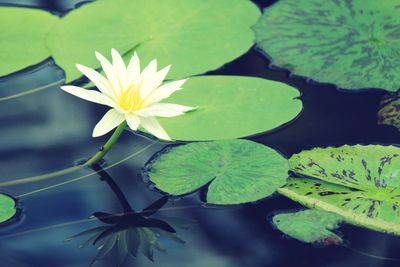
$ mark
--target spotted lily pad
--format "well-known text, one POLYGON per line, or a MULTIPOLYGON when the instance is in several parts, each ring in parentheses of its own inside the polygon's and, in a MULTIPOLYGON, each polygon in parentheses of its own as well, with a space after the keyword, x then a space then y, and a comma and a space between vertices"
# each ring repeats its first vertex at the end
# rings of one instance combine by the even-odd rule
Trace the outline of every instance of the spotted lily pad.
POLYGON ((371 145, 367 146, 356 145, 354 146, 344 146, 337 148, 318 148, 293 155, 290 159, 290 168, 297 176, 305 176, 311 178, 289 178, 286 186, 278 190, 282 194, 310 208, 315 208, 336 213, 342 216, 344 220, 352 224, 365 227, 379 231, 400 235, 400 147, 390 146, 371 145))
POLYGON ((2 194, 0 194, 0 224, 10 219, 15 215, 17 211, 15 206, 16 204, 14 200, 10 197, 6 195, 2 194))
POLYGON ((87 4, 65 16, 56 26, 48 38, 48 43, 56 63, 66 71, 67 81, 72 81, 81 76, 74 64, 78 63, 96 68, 100 67, 93 55, 95 50, 108 55, 111 48, 115 48, 129 59, 131 51, 136 50, 143 61, 147 63, 150 59, 157 58, 160 66, 173 65, 169 78, 179 78, 201 73, 215 69, 244 53, 253 45, 254 35, 250 28, 258 19, 260 12, 256 6, 248 0, 230 0, 228 6, 225 0, 129 0, 102 0, 87 4))
POLYGON ((288 170, 287 160, 271 148, 248 140, 222 140, 219 141, 190 143, 186 145, 178 146, 166 151, 147 166, 147 174, 158 189, 172 195, 181 195, 193 192, 208 184, 207 202, 214 204, 237 204, 255 201, 266 197, 274 193, 276 189, 285 184, 288 170))
POLYGON ((0 36, 0 47, 1 51, 0 58, 0 77, 17 71, 32 65, 36 64, 50 56, 50 53, 45 44, 45 39, 46 35, 54 24, 59 18, 45 11, 26 8, 4 7, 0 7, 0 23, 1 27, 0 36))
POLYGON ((378 124, 387 125, 391 125, 395 127, 400 130, 400 92, 395 93, 386 95, 382 98, 381 105, 380 109, 378 113, 378 124))
POLYGON ((298 90, 285 84, 260 78, 229 76, 201 76, 191 78, 184 84, 184 89, 177 92, 167 99, 166 102, 198 107, 196 111, 191 112, 179 117, 160 119, 162 125, 174 140, 214 140, 239 138, 271 130, 293 120, 300 112, 302 108, 302 102, 298 99, 299 95, 298 90))
POLYGON ((300 3, 296 0, 281 0, 266 10, 262 17, 254 28, 258 45, 271 59, 274 65, 288 69, 295 74, 308 77, 319 82, 333 83, 342 88, 348 89, 373 88, 379 88, 391 91, 397 90, 400 86, 400 6, 398 1, 390 0, 373 1, 355 0, 347 0, 325 1, 322 5, 320 0, 305 0, 300 3))
POLYGON ((275 215, 272 220, 274 225, 281 231, 287 235, 294 238, 307 243, 334 244, 338 244, 342 243, 342 238, 330 230, 338 228, 340 223, 342 220, 341 216, 334 213, 312 209, 291 213, 283 213, 275 215))

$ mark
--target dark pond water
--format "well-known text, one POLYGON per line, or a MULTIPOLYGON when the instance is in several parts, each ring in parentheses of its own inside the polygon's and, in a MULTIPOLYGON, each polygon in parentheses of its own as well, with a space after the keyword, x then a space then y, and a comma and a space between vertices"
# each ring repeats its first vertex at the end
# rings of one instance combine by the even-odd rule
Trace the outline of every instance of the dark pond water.
MULTIPOLYGON (((154 264, 142 255, 128 260, 125 266, 184 267, 253 267, 276 266, 400 266, 400 261, 391 261, 365 255, 365 253, 383 257, 399 258, 400 238, 346 225, 340 229, 347 241, 347 246, 330 246, 321 248, 286 238, 271 226, 269 219, 272 214, 279 211, 301 209, 300 205, 280 196, 269 198, 254 204, 224 208, 206 207, 201 202, 201 192, 181 199, 170 200, 154 217, 173 216, 198 221, 187 230, 178 229, 178 233, 187 243, 179 244, 164 239, 168 254, 156 252, 154 264)), ((90 175, 94 170, 85 169, 77 172, 45 181, 18 185, 5 188, 6 192, 19 197, 22 214, 17 223, 0 228, 0 267, 37 266, 88 266, 98 252, 90 245, 82 249, 78 248, 85 238, 78 239, 67 243, 62 241, 72 235, 103 224, 96 219, 88 219, 93 212, 122 213, 122 206, 112 188, 96 174, 90 175), (42 190, 57 183, 57 186, 42 190)), ((70 166, 90 155, 105 141, 101 138, 96 139, 90 138, 93 125, 105 111, 103 107, 66 95, 56 87, 38 93, 0 103, 0 181, 46 173, 70 166)), ((269 68, 269 62, 253 48, 247 54, 210 74, 243 75, 262 77, 287 83, 299 89, 303 93, 304 110, 298 119, 287 126, 270 133, 256 136, 252 140, 271 146, 289 157, 294 153, 317 146, 336 146, 344 144, 399 143, 400 133, 393 127, 376 125, 376 113, 383 90, 367 89, 358 93, 339 91, 333 86, 310 83, 300 77, 290 77, 286 71, 269 68)), ((162 149, 165 145, 126 132, 120 141, 105 159, 109 165, 130 157, 106 171, 117 183, 134 210, 141 210, 162 196, 153 190, 141 179, 140 170, 153 154, 162 149)), ((0 97, 53 82, 62 78, 62 72, 50 60, 34 68, 18 73, 0 81, 0 97)), ((74 7, 77 1, 1 0, 5 4, 16 4, 45 8, 61 14, 74 7)), ((97 262, 95 266, 117 266, 116 255, 112 254, 105 259, 97 262)), ((275 1, 255 1, 262 8, 275 1)))

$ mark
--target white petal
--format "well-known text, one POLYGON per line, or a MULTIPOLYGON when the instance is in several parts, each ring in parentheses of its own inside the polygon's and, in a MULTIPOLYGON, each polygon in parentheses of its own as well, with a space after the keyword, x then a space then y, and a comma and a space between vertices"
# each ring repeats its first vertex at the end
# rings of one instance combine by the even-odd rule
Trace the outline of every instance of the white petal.
POLYGON ((113 98, 115 97, 111 89, 108 81, 105 77, 95 70, 91 68, 78 64, 76 66, 80 72, 82 72, 88 79, 92 81, 95 85, 102 93, 107 95, 113 98))
POLYGON ((157 103, 147 108, 137 111, 136 114, 143 117, 154 117, 152 116, 161 117, 173 117, 182 115, 186 112, 196 109, 196 107, 192 107, 175 104, 161 103, 157 103))
POLYGON ((113 48, 111 51, 112 55, 113 65, 114 69, 117 74, 117 77, 119 80, 120 85, 124 88, 125 88, 127 80, 127 70, 124 62, 120 54, 113 48))
POLYGON ((145 118, 140 118, 142 127, 150 133, 160 139, 167 140, 171 140, 171 138, 169 136, 161 126, 157 120, 153 117, 149 117, 145 118))
POLYGON ((115 105, 115 102, 109 97, 97 91, 93 90, 89 90, 82 88, 74 86, 61 86, 61 89, 69 93, 85 100, 100 104, 105 105, 112 107, 116 106, 115 105))
POLYGON ((133 84, 136 86, 138 86, 140 81, 140 60, 136 52, 134 52, 134 54, 131 59, 128 65, 127 70, 128 84, 133 84))
POLYGON ((142 84, 140 89, 141 91, 141 96, 142 98, 146 98, 148 96, 156 89, 161 85, 168 73, 171 67, 171 65, 168 66, 155 73, 152 77, 144 78, 143 79, 142 84))
POLYGON ((133 130, 137 130, 140 124, 140 118, 137 116, 133 114, 127 114, 126 113, 125 118, 127 122, 129 127, 133 130))
POLYGON ((96 51, 96 57, 99 61, 101 64, 102 68, 105 73, 110 84, 111 88, 115 93, 118 97, 120 95, 121 91, 117 74, 112 64, 102 55, 96 51))
POLYGON ((180 90, 183 88, 181 86, 186 82, 186 78, 185 80, 179 80, 167 83, 161 86, 152 92, 144 101, 146 105, 159 102, 164 99, 169 97, 170 95, 176 91, 180 90))
POLYGON ((101 136, 109 132, 113 129, 115 128, 122 123, 125 119, 124 115, 120 113, 114 109, 112 109, 108 111, 98 123, 95 127, 93 131, 93 137, 96 137, 101 136))
POLYGON ((148 86, 145 84, 148 83, 154 78, 157 73, 157 60, 154 59, 146 66, 141 74, 140 78, 140 82, 139 86, 141 91, 141 95, 142 97, 147 94, 144 91, 148 86), (144 90, 141 89, 143 88, 144 90))

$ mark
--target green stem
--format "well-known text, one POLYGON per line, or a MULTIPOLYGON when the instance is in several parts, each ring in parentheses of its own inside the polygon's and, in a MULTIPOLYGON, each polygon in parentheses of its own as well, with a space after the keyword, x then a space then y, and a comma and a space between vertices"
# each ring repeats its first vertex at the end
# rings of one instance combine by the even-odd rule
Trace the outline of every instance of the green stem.
POLYGON ((116 129, 112 135, 105 144, 101 147, 99 151, 88 160, 84 163, 84 166, 90 166, 96 163, 104 157, 105 155, 117 141, 123 132, 123 131, 126 126, 126 122, 122 122, 116 129))
POLYGON ((103 158, 111 148, 117 141, 123 132, 123 131, 126 126, 126 122, 122 122, 116 129, 112 135, 96 154, 95 154, 84 163, 83 164, 64 169, 50 173, 31 177, 19 179, 15 179, 10 181, 2 182, 0 183, 0 187, 16 185, 25 183, 34 182, 45 180, 50 178, 67 174, 80 170, 87 166, 91 166, 103 158))

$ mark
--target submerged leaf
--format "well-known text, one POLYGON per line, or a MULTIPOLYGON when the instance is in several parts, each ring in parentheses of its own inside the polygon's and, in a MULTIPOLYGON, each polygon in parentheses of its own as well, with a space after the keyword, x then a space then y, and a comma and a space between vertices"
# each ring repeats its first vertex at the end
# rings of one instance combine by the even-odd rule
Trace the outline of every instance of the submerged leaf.
POLYGON ((38 63, 50 57, 50 51, 46 48, 45 41, 46 36, 58 18, 48 12, 36 9, 25 8, 5 7, 0 7, 0 23, 1 27, 0 36, 0 47, 1 51, 0 64, 0 77, 17 71, 38 63))
POLYGON ((400 90, 399 92, 391 94, 386 95, 382 98, 381 105, 380 109, 378 113, 378 124, 387 125, 391 125, 395 127, 400 130, 400 90))
POLYGON ((347 0, 325 1, 322 5, 320 0, 303 0, 300 5, 298 0, 281 0, 265 10, 264 14, 254 28, 258 45, 268 56, 274 65, 288 69, 295 74, 308 77, 319 82, 333 83, 342 88, 348 89, 373 88, 380 88, 390 91, 396 91, 400 86, 400 18, 399 14, 400 10, 399 2, 394 0, 369 1, 361 0, 347 0))
POLYGON ((342 216, 344 220, 352 224, 365 227, 379 231, 400 235, 400 148, 393 146, 370 145, 366 146, 358 145, 354 146, 345 146, 337 148, 318 148, 293 155, 289 161, 291 170, 295 172, 297 176, 306 176, 312 178, 289 178, 286 186, 277 190, 282 194, 308 207, 320 209, 336 213, 342 216))
POLYGON ((0 223, 1 223, 5 222, 13 217, 16 213, 17 212, 15 200, 10 197, 6 195, 2 194, 0 194, 0 223))
POLYGON ((311 209, 313 210, 306 210, 293 213, 283 213, 275 215, 272 220, 274 225, 282 232, 294 238, 307 243, 312 243, 316 242, 324 244, 338 244, 342 243, 342 238, 331 231, 337 228, 342 219, 342 217, 334 213, 311 209))
POLYGON ((149 177, 158 189, 173 195, 180 195, 192 192, 208 184, 207 202, 215 204, 237 204, 255 201, 273 194, 277 188, 285 184, 288 170, 287 160, 274 150, 261 144, 246 140, 223 140, 219 141, 192 143, 172 148, 155 160, 149 167, 149 177))
POLYGON ((78 62, 87 66, 97 68, 101 66, 93 59, 94 50, 108 55, 111 48, 115 48, 121 53, 127 53, 126 58, 130 58, 130 53, 136 49, 144 63, 156 57, 162 67, 170 64, 174 66, 168 78, 180 78, 202 73, 215 69, 239 56, 245 52, 253 45, 254 35, 250 28, 258 19, 260 12, 254 4, 247 0, 230 0, 228 8, 225 0, 162 0, 102 0, 87 4, 67 14, 56 26, 49 36, 48 45, 57 64, 65 70, 68 82, 81 77, 74 64, 78 62))
POLYGON ((189 79, 184 85, 184 89, 177 92, 167 99, 167 102, 191 106, 200 108, 183 116, 171 118, 160 119, 160 123, 173 139, 190 141, 197 140, 215 140, 239 138, 264 132, 280 126, 294 119, 300 112, 302 108, 302 102, 298 99, 299 91, 292 87, 282 83, 264 79, 251 77, 225 76, 202 76, 189 79))

